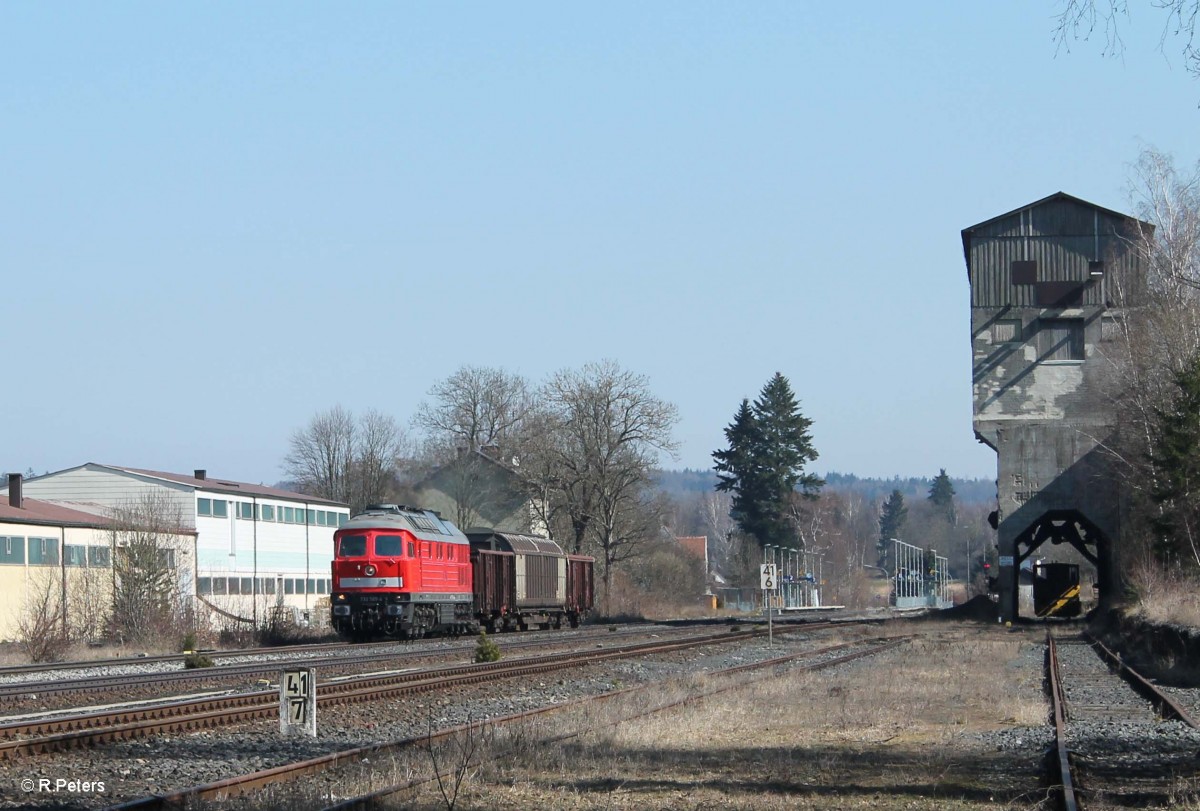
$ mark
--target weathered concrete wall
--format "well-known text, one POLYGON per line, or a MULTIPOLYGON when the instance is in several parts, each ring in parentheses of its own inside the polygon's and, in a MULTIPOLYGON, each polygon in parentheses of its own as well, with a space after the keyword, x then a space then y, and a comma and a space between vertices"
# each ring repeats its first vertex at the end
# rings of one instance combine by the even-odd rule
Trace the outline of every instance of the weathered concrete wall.
POLYGON ((1017 564, 1048 533, 1061 541, 1063 523, 1070 523, 1101 562, 1097 578, 1103 593, 1113 591, 1121 512, 1119 487, 1103 447, 1116 428, 1111 396, 1113 319, 1119 317, 1105 293, 1115 274, 1137 273, 1135 257, 1124 237, 1131 229, 1129 218, 1065 195, 1056 195, 962 232, 972 288, 972 329, 974 428, 977 437, 998 452, 997 480, 1000 613, 1005 620, 1016 617, 1017 564))

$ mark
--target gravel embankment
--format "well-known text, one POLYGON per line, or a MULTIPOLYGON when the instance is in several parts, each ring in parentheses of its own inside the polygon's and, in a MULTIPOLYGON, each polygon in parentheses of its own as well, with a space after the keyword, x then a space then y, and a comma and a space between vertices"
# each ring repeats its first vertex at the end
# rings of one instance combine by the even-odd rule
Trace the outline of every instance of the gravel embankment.
POLYGON ((282 740, 274 721, 177 736, 114 744, 95 750, 59 754, 0 767, 0 807, 39 807, 96 808, 134 798, 184 788, 350 748, 422 734, 428 730, 496 717, 550 704, 558 704, 623 687, 716 670, 825 644, 793 636, 768 648, 766 641, 752 640, 636 660, 613 661, 515 683, 323 709, 318 718, 319 738, 282 740), (104 791, 49 792, 21 790, 21 780, 65 780, 103 783, 104 791))

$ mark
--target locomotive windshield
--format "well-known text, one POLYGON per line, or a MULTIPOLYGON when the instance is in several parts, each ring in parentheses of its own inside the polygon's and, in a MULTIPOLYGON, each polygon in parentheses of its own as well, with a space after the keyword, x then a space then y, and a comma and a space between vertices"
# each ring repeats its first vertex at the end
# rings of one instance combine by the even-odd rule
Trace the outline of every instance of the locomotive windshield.
POLYGON ((402 555, 402 538, 399 536, 376 536, 375 541, 375 554, 378 556, 387 556, 398 557, 402 555))
POLYGON ((365 535, 348 535, 341 538, 338 545, 338 557, 366 557, 366 543, 367 539, 365 535))

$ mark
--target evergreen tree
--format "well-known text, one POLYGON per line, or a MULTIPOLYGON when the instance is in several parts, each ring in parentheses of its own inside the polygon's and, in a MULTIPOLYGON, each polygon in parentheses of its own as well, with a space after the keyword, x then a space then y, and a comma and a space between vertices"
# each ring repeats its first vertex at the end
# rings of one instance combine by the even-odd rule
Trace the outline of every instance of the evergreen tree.
POLYGON ((733 421, 724 431, 729 448, 713 452, 718 481, 716 487, 717 491, 732 492, 731 515, 745 533, 757 537, 761 527, 760 505, 765 501, 765 476, 761 475, 757 460, 761 456, 762 436, 754 416, 749 400, 744 398, 733 421))
POLYGON ((815 475, 804 471, 805 465, 818 457, 809 432, 812 421, 804 417, 788 381, 777 372, 764 387, 753 404, 744 399, 732 423, 724 430, 729 448, 712 453, 718 477, 717 489, 734 493, 732 514, 742 531, 754 537, 760 545, 796 546, 798 542, 794 521, 797 498, 815 497, 824 482, 815 475))
POLYGON ((1156 409, 1157 428, 1151 462, 1155 474, 1152 498, 1161 508, 1153 523, 1160 537, 1157 552, 1164 558, 1174 557, 1177 562, 1189 558, 1200 567, 1200 470, 1200 356, 1197 356, 1176 378, 1177 395, 1168 409, 1156 409))
POLYGON ((883 505, 879 520, 880 534, 877 546, 879 557, 879 565, 885 565, 891 540, 898 539, 906 522, 908 510, 904 503, 903 495, 898 489, 894 489, 883 505))
POLYGON ((947 522, 953 526, 956 525, 956 514, 954 502, 955 490, 943 467, 935 478, 929 491, 928 500, 934 507, 937 514, 945 518, 947 522))

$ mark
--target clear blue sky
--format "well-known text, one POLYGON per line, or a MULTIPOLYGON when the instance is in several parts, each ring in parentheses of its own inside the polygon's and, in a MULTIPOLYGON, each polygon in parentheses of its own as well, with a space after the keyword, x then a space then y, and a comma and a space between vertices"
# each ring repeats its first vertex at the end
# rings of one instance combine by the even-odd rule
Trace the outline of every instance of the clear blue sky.
POLYGON ((501 367, 539 381, 553 371, 607 358, 648 377, 654 393, 678 405, 680 456, 667 467, 706 467, 742 397, 752 397, 776 370, 788 376, 814 426, 818 472, 995 476, 994 455, 972 440, 968 296, 959 230, 1059 190, 1127 211, 1129 165, 1146 144, 1195 162, 1200 90, 1168 43, 1168 59, 1155 50, 1161 21, 1149 6, 1135 8, 1124 60, 1104 59, 1095 41, 1055 55, 1051 1, 983 3, 356 3, 0 4, 0 308, 6 375, 0 415, 0 468, 41 473, 92 461, 275 483, 291 432, 331 405, 387 411, 405 424, 433 384, 465 364, 501 367))

